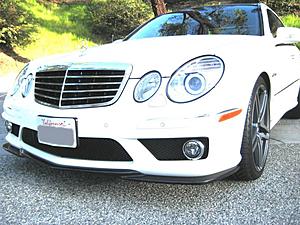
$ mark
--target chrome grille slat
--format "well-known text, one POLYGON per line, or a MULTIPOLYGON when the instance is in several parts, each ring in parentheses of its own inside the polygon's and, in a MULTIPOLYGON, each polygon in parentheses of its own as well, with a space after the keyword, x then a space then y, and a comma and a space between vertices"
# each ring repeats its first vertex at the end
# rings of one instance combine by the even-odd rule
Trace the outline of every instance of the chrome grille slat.
MULTIPOLYGON (((90 93, 91 92, 112 92, 110 91, 115 92, 116 92, 119 90, 117 89, 92 89, 94 90, 89 90, 90 93)), ((65 90, 64 93, 73 93, 75 91, 78 93, 84 93, 89 92, 86 90, 77 90, 73 89, 75 90, 65 90)))
POLYGON ((35 93, 37 94, 34 95, 41 97, 47 98, 55 100, 59 100, 60 98, 53 97, 45 95, 35 93))
POLYGON ((103 106, 113 104, 118 99, 129 77, 132 67, 126 64, 107 64, 105 67, 105 64, 95 64, 95 69, 91 69, 89 64, 89 66, 83 65, 79 65, 67 67, 63 67, 62 70, 57 69, 58 71, 52 69, 60 67, 53 67, 53 65, 49 71, 46 66, 42 71, 36 73, 35 86, 35 99, 38 103, 58 108, 77 108, 103 106), (83 66, 81 70, 79 66, 83 66), (98 67, 102 69, 97 69, 98 67))
POLYGON ((49 89, 45 88, 35 87, 36 90, 50 92, 61 93, 61 91, 57 90, 49 89))
POLYGON ((122 83, 120 82, 103 82, 99 83, 101 82, 95 83, 67 83, 66 81, 65 86, 69 86, 84 85, 119 85, 122 83))
POLYGON ((98 78, 96 79, 100 78, 98 79, 105 78, 123 78, 123 76, 113 75, 97 75, 99 76, 95 75, 90 75, 78 76, 74 76, 71 75, 67 77, 70 78, 79 78, 83 79, 88 78, 98 78))
POLYGON ((77 100, 93 99, 103 99, 112 98, 115 96, 113 95, 109 96, 103 96, 99 97, 101 96, 91 97, 81 97, 71 98, 67 98, 63 97, 62 100, 62 101, 77 100))
POLYGON ((37 82, 39 81, 35 82, 36 84, 47 85, 60 85, 61 87, 61 84, 59 83, 55 83, 47 82, 49 83, 45 82, 37 82))
POLYGON ((43 78, 52 79, 62 78, 62 79, 65 77, 61 76, 43 76, 39 78, 43 78))

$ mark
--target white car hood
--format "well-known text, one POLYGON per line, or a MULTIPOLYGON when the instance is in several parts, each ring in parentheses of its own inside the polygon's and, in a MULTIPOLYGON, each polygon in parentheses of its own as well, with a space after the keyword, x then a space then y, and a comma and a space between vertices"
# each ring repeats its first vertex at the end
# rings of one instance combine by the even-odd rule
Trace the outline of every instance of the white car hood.
POLYGON ((33 63, 36 69, 41 66, 62 65, 89 63, 116 63, 129 64, 133 66, 133 71, 130 78, 139 78, 149 71, 156 70, 160 72, 163 77, 168 77, 182 65, 186 62, 196 57, 203 55, 216 55, 220 57, 227 55, 233 55, 238 51, 242 53, 253 50, 254 45, 256 50, 261 48, 257 45, 264 45, 263 37, 257 36, 222 35, 202 35, 200 36, 181 36, 169 37, 151 38, 136 40, 131 40, 122 42, 103 45, 85 50, 63 55, 57 55, 34 61, 33 63))

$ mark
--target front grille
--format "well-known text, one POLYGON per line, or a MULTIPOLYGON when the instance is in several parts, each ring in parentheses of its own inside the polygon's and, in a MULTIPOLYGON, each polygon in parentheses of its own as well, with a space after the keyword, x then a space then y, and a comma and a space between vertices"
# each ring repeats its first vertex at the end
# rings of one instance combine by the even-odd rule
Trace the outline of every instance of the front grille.
POLYGON ((84 70, 72 69, 67 70, 36 72, 35 89, 35 98, 37 102, 46 105, 59 108, 75 108, 97 106, 102 106, 112 104, 117 100, 127 80, 128 79, 124 79, 126 74, 126 70, 114 70, 110 69, 108 70, 100 69, 94 70, 88 69, 84 70))
POLYGON ((32 130, 27 128, 23 128, 22 133, 22 138, 23 142, 33 147, 45 152, 53 155, 67 158, 78 159, 92 160, 109 161, 132 161, 132 159, 124 149, 119 143, 111 139, 85 138, 79 138, 79 142, 77 148, 74 149, 72 148, 55 147, 39 143, 37 136, 37 131, 32 130))
POLYGON ((192 139, 201 141, 204 145, 205 146, 204 155, 200 158, 203 159, 207 158, 209 150, 209 139, 206 137, 202 137, 200 138, 177 138, 155 139, 139 139, 140 142, 153 154, 156 159, 161 160, 187 160, 182 151, 182 148, 185 142, 192 139))

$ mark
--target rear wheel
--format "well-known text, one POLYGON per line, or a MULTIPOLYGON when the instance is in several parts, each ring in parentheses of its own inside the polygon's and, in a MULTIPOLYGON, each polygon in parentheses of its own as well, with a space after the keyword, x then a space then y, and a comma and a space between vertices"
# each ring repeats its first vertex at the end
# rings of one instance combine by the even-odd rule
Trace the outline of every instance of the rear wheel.
POLYGON ((300 119, 300 91, 299 89, 298 101, 298 105, 294 108, 287 112, 284 116, 284 118, 291 119, 300 119))
POLYGON ((242 142, 241 151, 242 158, 239 171, 236 173, 236 177, 240 180, 254 180, 260 177, 263 172, 266 162, 269 149, 270 127, 270 106, 269 91, 266 83, 263 78, 260 77, 257 81, 254 87, 247 111, 247 115, 242 142))

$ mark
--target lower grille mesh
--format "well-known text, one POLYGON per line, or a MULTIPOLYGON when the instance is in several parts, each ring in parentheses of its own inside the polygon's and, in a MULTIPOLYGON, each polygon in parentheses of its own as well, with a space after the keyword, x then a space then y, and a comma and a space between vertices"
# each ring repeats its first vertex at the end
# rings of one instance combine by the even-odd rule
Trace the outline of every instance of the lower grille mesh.
POLYGON ((19 134, 20 126, 16 124, 12 124, 12 134, 13 134, 18 137, 19 137, 19 134))
POLYGON ((37 136, 37 131, 32 130, 25 127, 22 132, 22 140, 27 144, 33 147, 50 154, 57 156, 76 159, 96 160, 105 161, 132 161, 132 159, 124 149, 119 143, 111 139, 82 138, 79 138, 79 143, 77 148, 73 149, 69 148, 55 147, 39 143, 37 136))
POLYGON ((156 159, 161 160, 187 160, 182 151, 182 146, 183 146, 185 142, 192 139, 201 141, 204 145, 205 146, 205 150, 204 154, 201 159, 203 159, 207 158, 209 149, 209 139, 205 137, 200 137, 202 138, 178 138, 156 139, 139 139, 140 142, 153 154, 156 159))

